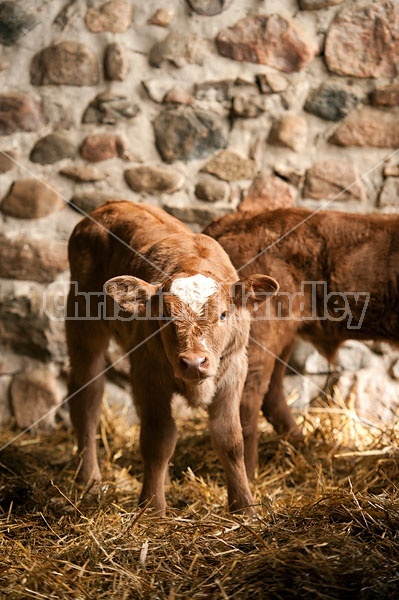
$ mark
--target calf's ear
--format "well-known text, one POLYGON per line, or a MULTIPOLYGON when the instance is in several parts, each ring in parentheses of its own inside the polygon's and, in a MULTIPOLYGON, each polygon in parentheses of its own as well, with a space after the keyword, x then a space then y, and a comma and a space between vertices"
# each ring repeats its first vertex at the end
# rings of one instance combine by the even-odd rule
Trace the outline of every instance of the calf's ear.
POLYGON ((157 293, 160 286, 151 284, 139 278, 125 275, 127 276, 119 276, 108 280, 104 285, 104 292, 111 297, 122 309, 130 314, 135 314, 142 315, 146 313, 151 314, 151 308, 150 301, 157 293))
POLYGON ((268 297, 277 293, 279 289, 279 284, 274 278, 266 275, 258 274, 254 274, 238 281, 232 286, 232 297, 234 304, 238 307, 244 307, 251 311, 256 310, 259 305, 266 301, 268 297))

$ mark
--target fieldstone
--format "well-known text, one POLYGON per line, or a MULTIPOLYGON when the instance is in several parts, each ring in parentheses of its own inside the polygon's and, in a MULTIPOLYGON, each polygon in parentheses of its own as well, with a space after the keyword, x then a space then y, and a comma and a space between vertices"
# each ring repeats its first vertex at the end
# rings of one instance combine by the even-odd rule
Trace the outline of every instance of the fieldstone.
POLYGON ((189 92, 183 88, 179 86, 175 86, 168 91, 165 95, 164 99, 164 103, 169 103, 185 105, 192 105, 196 99, 192 96, 189 92))
POLYGON ((379 106, 399 106, 399 83, 396 82, 389 85, 383 86, 375 89, 371 95, 371 100, 372 104, 379 106))
POLYGON ((297 188, 301 188, 304 180, 305 174, 303 171, 298 168, 293 167, 288 164, 283 163, 275 165, 273 169, 274 173, 281 179, 287 182, 293 186, 297 188))
POLYGON ((379 207, 383 208, 388 207, 394 207, 399 208, 399 177, 387 177, 385 181, 379 196, 378 203, 379 207))
POLYGON ((362 181, 358 181, 359 175, 357 170, 351 163, 346 160, 329 160, 316 163, 306 172, 305 184, 303 192, 304 196, 316 199, 336 199, 341 201, 346 200, 363 200, 365 196, 365 190, 362 181))
POLYGON ((9 425, 12 416, 9 404, 9 393, 12 377, 11 375, 0 374, 0 396, 1 400, 0 405, 0 426, 9 425))
POLYGON ((273 125, 267 141, 271 144, 281 145, 289 148, 297 152, 302 150, 305 146, 307 142, 308 132, 307 122, 302 116, 289 113, 285 115, 273 125))
POLYGON ((39 429, 43 429, 55 426, 55 413, 57 408, 62 401, 61 391, 54 375, 48 367, 43 367, 14 375, 10 388, 10 394, 12 410, 17 426, 23 429, 29 428, 33 426, 39 429))
POLYGON ((81 154, 84 159, 94 163, 112 158, 127 158, 125 143, 120 136, 109 134, 94 134, 86 137, 81 147, 81 154))
POLYGON ((0 207, 2 213, 17 218, 33 219, 44 217, 57 210, 65 208, 65 203, 59 193, 52 187, 36 179, 22 179, 14 182, 11 187, 10 190, 3 200, 0 207))
POLYGON ((211 175, 205 174, 200 174, 195 189, 195 194, 198 199, 210 202, 228 202, 230 195, 230 188, 229 184, 211 175))
POLYGON ((75 144, 63 135, 56 133, 52 133, 38 140, 34 146, 30 154, 30 161, 41 164, 52 164, 60 160, 73 157, 76 151, 75 144))
POLYGON ((343 84, 335 82, 328 81, 321 84, 320 87, 312 91, 307 98, 304 108, 306 111, 327 120, 334 121, 338 121, 344 117, 357 105, 360 100, 360 94, 356 92, 353 88, 343 84))
POLYGON ((167 93, 171 88, 173 81, 169 78, 163 78, 157 77, 155 78, 151 78, 144 80, 141 82, 150 99, 157 103, 162 103, 167 93))
POLYGON ((358 77, 396 77, 399 70, 399 6, 397 2, 386 0, 382 2, 378 1, 363 3, 359 6, 355 3, 345 7, 338 13, 328 31, 325 43, 325 60, 330 71, 343 75, 348 75, 358 77))
POLYGON ((256 164, 254 160, 242 156, 230 150, 222 150, 214 156, 203 166, 202 171, 212 174, 225 181, 233 181, 245 179, 252 179, 256 171, 256 164))
POLYGON ((337 145, 344 146, 368 146, 384 148, 395 148, 399 146, 399 120, 398 115, 395 111, 385 112, 369 107, 362 107, 349 115, 337 128, 331 137, 329 141, 337 145))
MULTIPOLYGON (((5 345, 26 356, 32 356, 37 360, 51 360, 61 362, 66 361, 65 326, 63 319, 49 318, 50 312, 45 309, 59 302, 59 293, 55 296, 51 288, 55 283, 45 287, 41 284, 30 281, 17 281, 11 272, 11 280, 2 279, 0 289, 0 338, 5 345)), ((65 297, 69 287, 65 282, 58 282, 57 286, 62 285, 65 289, 65 297)), ((54 248, 52 242, 47 249, 49 254, 54 248)), ((26 240, 19 239, 22 248, 26 240)), ((65 245, 65 264, 66 262, 66 243, 65 245)), ((3 261, 0 268, 4 268, 3 261)), ((27 271, 28 276, 31 271, 27 271)), ((19 253, 15 252, 16 257, 19 253)))
POLYGON ((116 200, 119 198, 115 198, 112 192, 108 193, 100 192, 79 192, 72 196, 69 202, 71 207, 78 211, 79 213, 84 214, 88 213, 94 210, 106 202, 112 200, 116 200))
POLYGON ((8 135, 20 131, 30 132, 39 130, 44 123, 44 119, 40 102, 30 95, 21 93, 12 93, 8 94, 0 94, 0 135, 8 135))
POLYGON ((6 173, 14 168, 16 163, 15 162, 17 156, 15 152, 11 150, 3 151, 0 150, 0 174, 6 173))
POLYGON ((274 210, 278 208, 287 208, 295 205, 295 193, 291 186, 278 177, 264 173, 260 173, 253 181, 251 185, 246 192, 243 201, 238 205, 238 210, 243 211, 270 210, 274 210))
POLYGON ((151 66, 160 68, 164 62, 170 62, 175 66, 180 68, 188 64, 197 64, 202 65, 205 57, 211 52, 212 48, 210 41, 195 34, 184 33, 180 31, 173 31, 162 41, 155 44, 150 50, 149 59, 151 66))
POLYGON ((174 10, 170 8, 168 9, 161 8, 156 10, 152 16, 148 19, 147 23, 161 27, 165 28, 169 26, 174 17, 174 10))
POLYGON ((344 401, 349 402, 354 399, 354 407, 357 414, 361 417, 368 419, 375 423, 380 422, 394 424, 397 420, 397 413, 399 406, 399 383, 391 378, 384 370, 373 368, 367 368, 354 372, 348 372, 341 375, 337 384, 337 388, 344 401))
POLYGON ((395 380, 399 381, 399 359, 395 359, 390 368, 390 374, 395 380))
POLYGON ((108 44, 105 50, 104 61, 104 68, 105 78, 109 80, 122 81, 125 79, 129 71, 129 63, 127 55, 126 48, 123 44, 116 42, 108 44))
POLYGON ((259 93, 254 93, 245 89, 234 95, 232 103, 232 115, 241 118, 256 118, 265 111, 265 107, 264 96, 259 95, 259 93))
POLYGON ((220 31, 216 38, 217 49, 221 55, 239 61, 247 61, 267 65, 289 73, 300 70, 313 60, 317 52, 317 46, 307 35, 295 26, 293 22, 279 15, 258 15, 242 19, 233 26, 220 31))
POLYGON ((235 85, 236 79, 226 79, 228 80, 206 81, 194 85, 194 93, 197 100, 204 101, 223 103, 231 100, 231 88, 235 85))
POLYGON ((209 16, 213 16, 219 14, 227 8, 230 4, 232 0, 188 0, 188 3, 194 12, 201 15, 209 16))
POLYGON ((216 149, 224 148, 228 141, 228 124, 222 117, 209 111, 183 106, 176 108, 168 108, 159 113, 153 123, 157 147, 164 161, 170 163, 177 160, 188 160, 202 158, 212 153, 216 149))
POLYGON ((301 10, 317 10, 334 6, 341 4, 344 0, 300 0, 300 6, 301 10))
POLYGON ((213 220, 233 211, 231 206, 215 205, 211 203, 206 203, 206 205, 200 205, 199 201, 196 205, 190 205, 186 203, 183 205, 172 203, 163 203, 162 208, 170 214, 183 222, 198 226, 202 229, 213 220))
POLYGON ((66 41, 47 47, 34 56, 31 66, 31 83, 34 85, 56 85, 89 86, 97 85, 99 81, 99 68, 96 56, 92 52, 87 46, 81 43, 73 41, 66 41))
POLYGON ((261 93, 265 94, 274 93, 278 93, 286 91, 288 86, 288 83, 285 77, 277 73, 263 73, 256 75, 256 81, 261 93))
POLYGON ((0 44, 10 46, 14 44, 24 35, 35 27, 39 21, 31 14, 25 12, 21 6, 15 2, 7 1, 0 3, 0 44))
POLYGON ((183 186, 185 179, 183 175, 178 171, 169 167, 157 166, 144 165, 132 168, 125 171, 125 178, 130 188, 136 192, 159 193, 172 193, 178 190, 183 186))
POLYGON ((111 0, 101 5, 99 8, 91 8, 87 10, 85 21, 89 30, 94 33, 98 33, 106 31, 114 33, 125 33, 131 25, 133 17, 133 6, 131 0, 111 0))
POLYGON ((399 163, 395 163, 397 164, 389 164, 384 167, 383 172, 384 176, 387 177, 391 176, 394 177, 399 177, 399 163))
POLYGON ((67 255, 67 243, 50 238, 32 238, 30 239, 25 236, 12 236, 7 237, 1 233, 0 238, 0 277, 11 279, 36 281, 43 283, 51 282, 60 273, 68 268, 67 255))
POLYGON ((127 96, 119 95, 109 92, 103 92, 96 96, 94 99, 88 106, 84 113, 82 120, 83 123, 93 123, 113 125, 122 119, 132 119, 139 113, 139 106, 127 99, 127 96))
POLYGON ((93 182, 100 181, 106 178, 107 174, 103 171, 94 167, 90 165, 73 165, 62 168, 59 173, 77 182, 93 182))

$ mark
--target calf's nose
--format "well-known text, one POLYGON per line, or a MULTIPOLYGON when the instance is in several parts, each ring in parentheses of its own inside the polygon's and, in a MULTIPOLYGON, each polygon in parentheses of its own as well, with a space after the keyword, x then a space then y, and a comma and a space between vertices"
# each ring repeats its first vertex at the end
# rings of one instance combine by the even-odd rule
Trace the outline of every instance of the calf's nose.
POLYGON ((183 354, 179 356, 179 364, 182 372, 186 377, 190 377, 197 378, 205 375, 206 369, 207 360, 206 356, 202 355, 194 354, 183 354))

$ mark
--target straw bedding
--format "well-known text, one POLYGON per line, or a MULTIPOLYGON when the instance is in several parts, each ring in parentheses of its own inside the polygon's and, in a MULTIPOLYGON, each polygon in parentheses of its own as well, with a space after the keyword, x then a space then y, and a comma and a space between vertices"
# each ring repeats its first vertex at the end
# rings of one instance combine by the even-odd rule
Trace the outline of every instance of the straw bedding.
MULTIPOLYGON (((256 518, 227 514, 225 489, 220 465, 210 446, 205 414, 198 413, 192 418, 179 423, 180 438, 170 471, 171 481, 167 491, 168 517, 160 518, 137 506, 142 468, 138 448, 138 426, 126 428, 123 415, 117 417, 106 407, 101 423, 100 452, 104 483, 90 489, 79 488, 74 482, 76 463, 71 432, 61 421, 56 431, 22 435, 0 453, 0 598, 115 598, 119 599, 152 598, 170 599, 189 598, 266 598, 275 599, 308 598, 338 599, 353 598, 398 598, 399 583, 399 510, 398 427, 383 428, 360 422, 353 411, 336 400, 312 407, 303 417, 306 443, 297 449, 261 422, 259 476, 252 486, 259 511, 256 518)), ((11 439, 17 432, 0 431, 1 446, 11 439)))

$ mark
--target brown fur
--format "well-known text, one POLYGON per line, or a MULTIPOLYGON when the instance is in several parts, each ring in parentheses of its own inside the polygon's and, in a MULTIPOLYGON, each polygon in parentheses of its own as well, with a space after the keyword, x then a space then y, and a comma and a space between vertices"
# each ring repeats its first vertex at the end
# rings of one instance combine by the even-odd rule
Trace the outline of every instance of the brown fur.
MULTIPOLYGON (((192 406, 203 405, 208 407, 211 437, 224 467, 227 482, 229 506, 232 510, 243 509, 253 504, 244 466, 242 432, 240 424, 239 402, 247 371, 246 347, 250 324, 250 314, 248 308, 242 308, 235 284, 239 278, 226 254, 217 242, 201 234, 194 234, 181 223, 160 209, 130 202, 110 202, 96 210, 77 225, 70 238, 69 255, 72 284, 68 299, 66 330, 71 368, 69 386, 71 419, 76 430, 81 457, 80 478, 84 481, 100 479, 95 440, 100 414, 104 382, 105 353, 110 337, 114 336, 125 352, 130 352, 132 390, 141 421, 140 443, 144 464, 144 479, 140 503, 150 502, 162 514, 165 509, 164 485, 168 462, 175 450, 176 428, 171 412, 171 398, 174 393, 181 393, 192 406), (173 280, 200 274, 214 279, 218 284, 218 291, 208 298, 200 315, 170 291, 173 280), (92 317, 97 316, 104 300, 103 288, 106 293, 106 318, 86 319, 88 309, 92 317), (124 320, 111 318, 115 307, 124 320), (88 304, 82 292, 94 294, 88 304)), ((264 290, 277 291, 277 282, 260 274, 240 282, 246 291, 249 309, 264 290)))
MULTIPOLYGON (((251 214, 232 214, 215 221, 206 228, 205 233, 217 239, 227 252, 239 273, 247 275, 254 272, 266 273, 276 278, 280 285, 280 292, 300 292, 302 281, 326 282, 328 292, 367 292, 371 295, 366 307, 362 297, 356 301, 352 295, 347 295, 354 326, 358 323, 364 308, 364 318, 359 328, 348 328, 348 319, 338 321, 313 319, 310 313, 312 300, 309 289, 298 295, 293 304, 294 314, 300 314, 302 305, 309 320, 253 320, 249 345, 249 371, 242 400, 241 415, 244 437, 246 466, 248 475, 253 477, 257 461, 256 425, 259 407, 278 432, 294 431, 298 435, 295 421, 287 405, 283 390, 284 365, 289 359, 296 335, 301 336, 311 342, 325 356, 332 362, 340 344, 346 339, 383 340, 396 344, 399 340, 399 216, 346 214, 332 211, 324 211, 314 214, 303 208, 290 208, 251 214)), ((279 295, 270 299, 270 313, 276 315, 278 301, 288 315, 288 305, 279 295)), ((323 296, 318 291, 316 301, 318 316, 323 310, 323 296)), ((329 315, 338 316, 334 309, 334 304, 330 302, 328 308, 329 315)), ((344 306, 338 298, 338 307, 344 306)))

